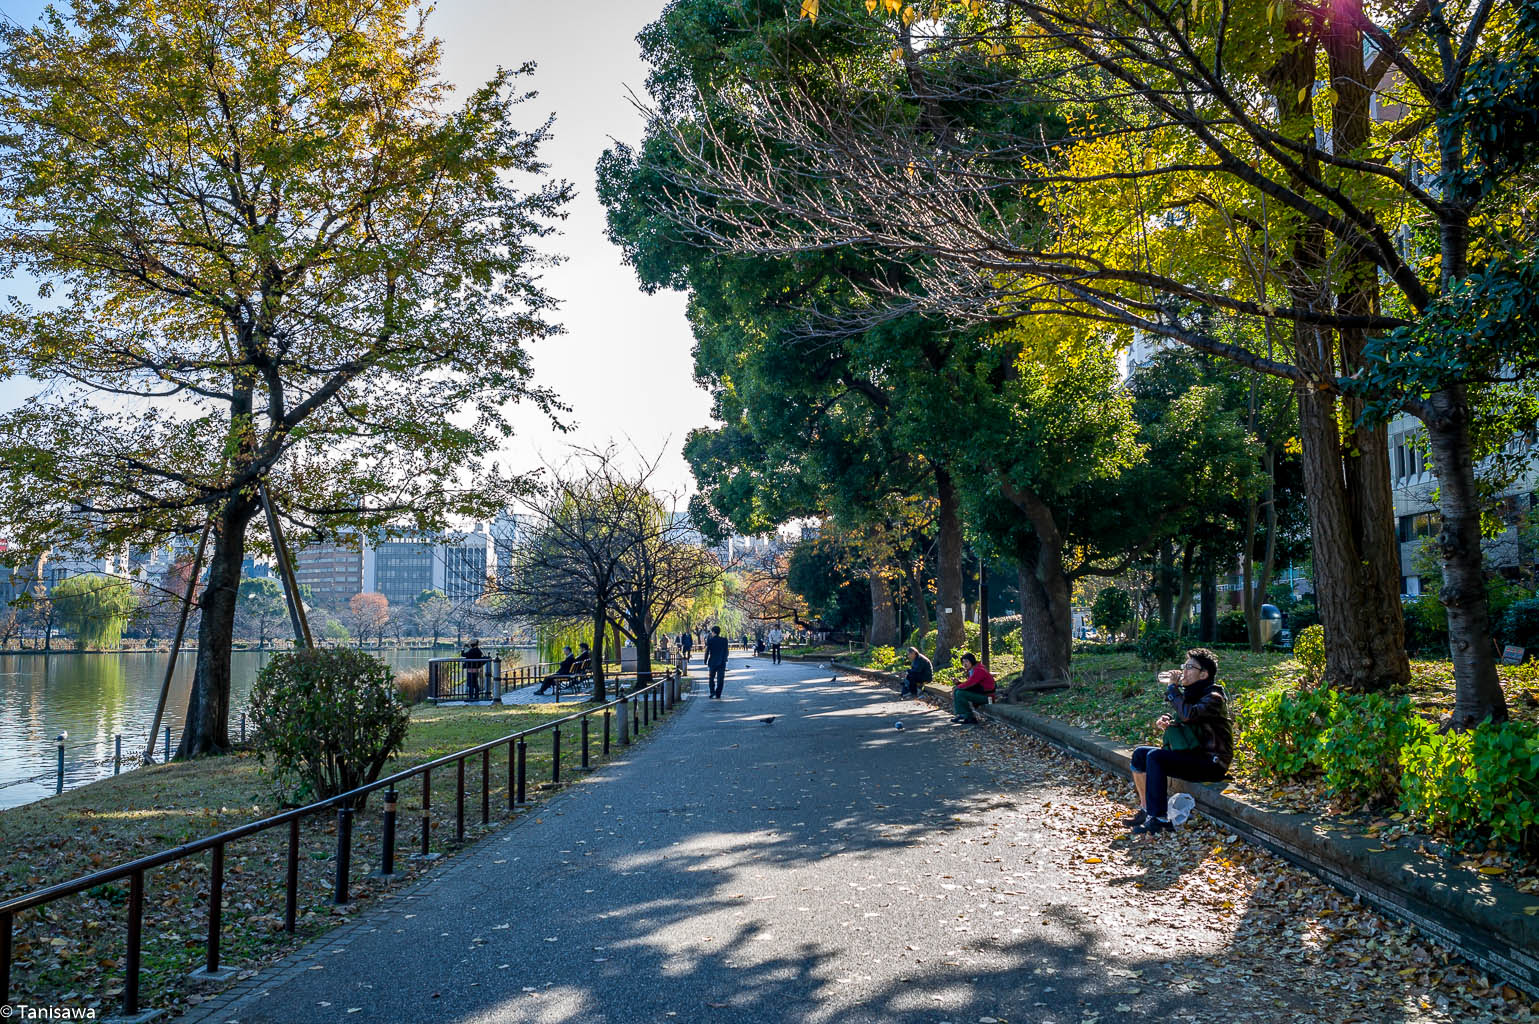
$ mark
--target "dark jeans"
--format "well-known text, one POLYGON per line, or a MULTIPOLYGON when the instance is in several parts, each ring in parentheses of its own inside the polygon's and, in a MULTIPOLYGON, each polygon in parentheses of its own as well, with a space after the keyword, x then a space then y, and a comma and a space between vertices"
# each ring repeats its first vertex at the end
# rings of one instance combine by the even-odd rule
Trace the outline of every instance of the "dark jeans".
POLYGON ((781 646, 779 643, 771 644, 772 663, 777 664, 781 663, 781 646))
POLYGON ((724 687, 725 671, 726 665, 708 665, 708 678, 710 697, 720 698, 724 687))
POLYGON ((1168 779, 1173 778, 1198 782, 1213 782, 1222 779, 1226 770, 1213 755, 1205 751, 1191 750, 1176 751, 1152 746, 1140 746, 1133 751, 1131 760, 1133 772, 1146 774, 1145 809, 1151 817, 1166 818, 1168 810, 1168 779))

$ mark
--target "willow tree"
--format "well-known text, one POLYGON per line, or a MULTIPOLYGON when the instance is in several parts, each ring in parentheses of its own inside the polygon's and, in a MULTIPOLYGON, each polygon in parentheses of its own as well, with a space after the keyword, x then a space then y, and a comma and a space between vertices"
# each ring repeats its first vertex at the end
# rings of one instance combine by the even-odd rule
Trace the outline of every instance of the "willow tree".
POLYGON ((202 593, 196 682, 179 751, 184 757, 227 750, 231 641, 242 559, 264 484, 288 520, 325 536, 386 527, 438 528, 453 514, 490 515, 516 484, 479 465, 510 430, 502 405, 526 397, 552 409, 550 397, 532 386, 525 341, 551 333, 531 247, 568 196, 568 186, 545 179, 537 153, 551 122, 515 128, 518 71, 501 71, 455 106, 439 73, 440 49, 411 0, 361 4, 299 0, 175 0, 154 4, 74 0, 67 14, 50 9, 36 26, 0 25, 0 247, 6 271, 42 281, 37 303, 13 300, 0 318, 0 362, 47 385, 0 422, 0 517, 24 549, 75 541, 100 549, 153 545, 213 527, 206 589, 202 593))

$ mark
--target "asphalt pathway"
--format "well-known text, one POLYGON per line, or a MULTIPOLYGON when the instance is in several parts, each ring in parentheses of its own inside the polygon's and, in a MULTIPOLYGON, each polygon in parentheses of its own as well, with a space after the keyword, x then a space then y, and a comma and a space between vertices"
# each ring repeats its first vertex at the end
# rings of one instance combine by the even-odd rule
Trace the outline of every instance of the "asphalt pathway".
MULTIPOLYGON (((1303 966, 1231 983, 1208 967, 1233 941, 1219 901, 1195 901, 1173 888, 1180 872, 1149 860, 1107 877, 1101 857, 1087 855, 1086 830, 1118 809, 1046 748, 1004 759, 974 727, 952 726, 945 712, 813 665, 773 665, 734 655, 723 701, 697 692, 652 738, 450 863, 416 892, 363 913, 343 937, 322 937, 285 969, 264 974, 208 1020, 250 1022, 466 1021, 635 1022, 1024 1022, 1092 1024, 1114 1021, 1337 1021, 1351 1016, 1325 996, 1334 981, 1303 966)), ((1421 1019, 1416 1013, 1376 1013, 1370 1020, 1421 1019)))

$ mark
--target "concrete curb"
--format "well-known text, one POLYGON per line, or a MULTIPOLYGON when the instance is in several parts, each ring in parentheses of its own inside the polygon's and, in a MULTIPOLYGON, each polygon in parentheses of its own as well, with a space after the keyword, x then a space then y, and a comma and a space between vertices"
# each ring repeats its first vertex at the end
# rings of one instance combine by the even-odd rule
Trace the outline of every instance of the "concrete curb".
MULTIPOLYGON (((1539 902, 1539 896, 1524 894, 1470 869, 1405 850, 1381 848, 1377 839, 1337 834, 1327 820, 1315 815, 1270 811, 1214 786, 1173 781, 1172 789, 1192 793, 1197 807, 1210 818, 1389 915, 1407 921, 1472 962, 1539 998, 1539 915, 1524 914, 1524 906, 1539 902)), ((1084 729, 1031 712, 1017 705, 995 704, 980 707, 979 712, 1122 778, 1129 776, 1131 750, 1084 729)), ((902 676, 834 663, 837 670, 888 684, 901 682, 902 676)), ((932 696, 949 697, 948 687, 930 684, 925 688, 932 696)))

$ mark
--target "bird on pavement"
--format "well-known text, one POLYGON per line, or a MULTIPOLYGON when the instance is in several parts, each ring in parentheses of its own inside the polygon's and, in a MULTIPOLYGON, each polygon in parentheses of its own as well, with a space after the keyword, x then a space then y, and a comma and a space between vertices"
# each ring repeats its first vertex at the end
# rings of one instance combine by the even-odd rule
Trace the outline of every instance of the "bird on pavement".
POLYGON ((766 725, 771 725, 775 720, 778 716, 772 715, 759 720, 766 725))

